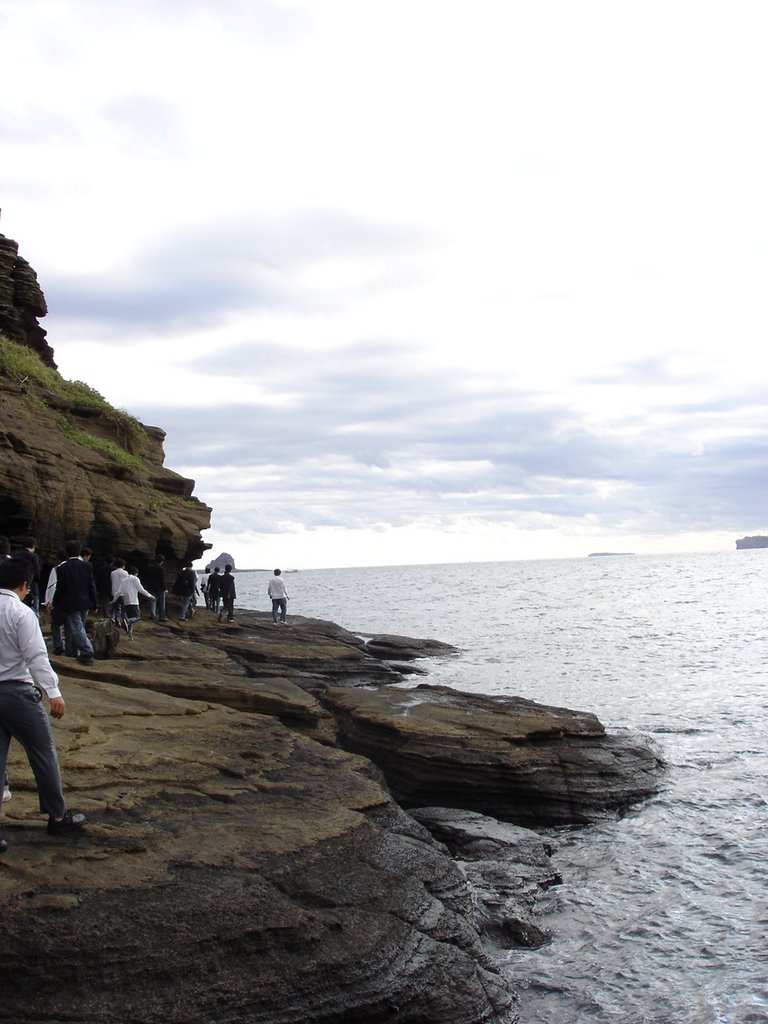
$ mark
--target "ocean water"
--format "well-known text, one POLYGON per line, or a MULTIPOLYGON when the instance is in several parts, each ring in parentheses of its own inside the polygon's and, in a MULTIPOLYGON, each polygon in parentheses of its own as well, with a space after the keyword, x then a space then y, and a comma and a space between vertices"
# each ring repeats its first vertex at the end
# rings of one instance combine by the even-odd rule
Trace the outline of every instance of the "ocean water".
MULTIPOLYGON (((471 691, 520 695, 540 702, 594 711, 609 730, 630 729, 653 737, 670 767, 662 793, 621 818, 592 826, 552 831, 564 885, 551 889, 542 905, 544 925, 552 931, 552 942, 539 950, 508 953, 507 966, 522 989, 522 1024, 571 1024, 582 1021, 628 1024, 754 1024, 768 1021, 768 628, 766 617, 768 550, 678 556, 623 556, 545 561, 301 571, 284 575, 290 596, 289 613, 330 619, 359 633, 397 633, 442 639, 462 649, 457 657, 424 660, 428 681, 471 691)), ((268 572, 238 573, 238 606, 268 610, 268 572)))

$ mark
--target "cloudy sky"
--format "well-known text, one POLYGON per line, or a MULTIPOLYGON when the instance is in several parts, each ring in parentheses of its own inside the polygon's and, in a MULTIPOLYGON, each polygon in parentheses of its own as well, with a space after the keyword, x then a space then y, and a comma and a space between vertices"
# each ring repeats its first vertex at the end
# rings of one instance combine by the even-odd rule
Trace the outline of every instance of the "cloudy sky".
POLYGON ((759 0, 199 0, 4 0, 0 6, 0 199, 3 231, 37 271, 51 311, 43 324, 64 376, 89 382, 114 404, 167 431, 166 464, 197 481, 196 495, 213 507, 212 552, 231 551, 238 565, 303 567, 582 556, 597 549, 648 552, 732 549, 737 536, 768 531, 766 376, 768 244, 767 5, 759 0))

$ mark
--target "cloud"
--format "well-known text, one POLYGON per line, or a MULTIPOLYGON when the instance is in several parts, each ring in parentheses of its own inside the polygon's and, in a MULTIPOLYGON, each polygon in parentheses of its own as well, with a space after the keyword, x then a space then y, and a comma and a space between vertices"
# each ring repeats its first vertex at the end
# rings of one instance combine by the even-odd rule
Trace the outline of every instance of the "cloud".
MULTIPOLYGON (((765 496, 756 489, 768 452, 764 430, 759 427, 730 442, 717 438, 692 450, 686 440, 692 425, 687 408, 669 409, 666 424, 627 435, 621 418, 610 428, 593 429, 559 401, 546 405, 520 392, 507 401, 503 387, 467 401, 465 381, 449 377, 408 379, 398 393, 396 369, 370 377, 368 361, 386 350, 379 343, 363 350, 357 382, 347 352, 340 357, 347 368, 343 384, 333 369, 323 371, 319 362, 296 360, 295 400, 289 408, 256 400, 253 404, 227 403, 225 394, 216 409, 146 410, 150 418, 163 416, 173 463, 198 480, 198 490, 213 507, 227 507, 228 522, 267 534, 276 528, 275 509, 283 531, 286 520, 314 530, 330 524, 356 530, 381 524, 398 527, 427 520, 448 525, 469 516, 479 523, 555 524, 574 519, 640 533, 731 528, 760 516, 765 496)), ((695 415, 697 429, 704 430, 722 415, 719 402, 695 415)))
MULTIPOLYGON (((410 269, 416 256, 438 240, 421 231, 327 211, 308 211, 304 214, 280 219, 241 219, 227 223, 203 223, 195 227, 178 227, 164 238, 144 239, 145 245, 119 266, 109 266, 86 273, 54 272, 46 276, 48 305, 63 328, 75 326, 101 332, 104 343, 127 334, 161 335, 205 329, 244 314, 276 310, 300 315, 346 308, 381 290, 407 285, 417 274, 410 269), (316 284, 306 277, 310 270, 320 277, 316 284)), ((162 123, 171 113, 156 109, 158 134, 162 136, 162 123)), ((136 117, 135 97, 124 110, 126 118, 136 117)), ((205 213, 201 208, 188 211, 191 221, 205 213)))

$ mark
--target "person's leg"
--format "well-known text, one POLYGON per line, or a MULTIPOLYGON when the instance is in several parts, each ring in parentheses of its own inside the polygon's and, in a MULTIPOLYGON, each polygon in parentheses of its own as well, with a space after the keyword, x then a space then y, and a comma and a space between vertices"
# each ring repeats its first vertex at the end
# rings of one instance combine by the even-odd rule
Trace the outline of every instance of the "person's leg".
POLYGON ((164 591, 157 595, 157 611, 158 621, 162 622, 166 622, 166 593, 164 591))
POLYGON ((67 615, 66 622, 68 628, 78 657, 85 661, 93 661, 93 648, 91 643, 86 634, 84 621, 85 615, 80 612, 75 612, 67 615))
POLYGON ((65 642, 63 634, 63 625, 59 617, 54 612, 51 619, 51 623, 52 641, 55 655, 64 653, 65 646, 65 642))
POLYGON ((278 624, 278 612, 280 601, 274 598, 272 600, 272 616, 274 624, 278 624))
POLYGON ((180 615, 180 619, 185 619, 190 608, 191 603, 193 595, 189 594, 184 596, 182 601, 182 605, 180 615))
POLYGON ((6 739, 3 750, 3 734, 14 737, 24 749, 36 781, 41 812, 53 818, 60 818, 65 814, 66 808, 57 753, 48 714, 42 702, 42 694, 40 690, 28 683, 6 683, 0 684, 0 719, 3 724, 0 730, 0 767, 4 772, 8 743, 6 739))
POLYGON ((287 601, 285 598, 281 598, 279 602, 280 608, 280 618, 282 623, 285 624, 286 620, 287 610, 287 601))

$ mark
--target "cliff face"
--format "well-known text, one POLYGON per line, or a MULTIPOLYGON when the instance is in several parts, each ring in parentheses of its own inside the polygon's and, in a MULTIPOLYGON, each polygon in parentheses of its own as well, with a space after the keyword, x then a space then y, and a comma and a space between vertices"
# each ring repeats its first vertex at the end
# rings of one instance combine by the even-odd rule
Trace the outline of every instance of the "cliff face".
POLYGON ((95 556, 119 555, 139 565, 161 552, 172 569, 185 560, 199 558, 207 547, 200 532, 210 526, 210 509, 191 494, 195 483, 164 467, 163 430, 140 424, 128 414, 115 409, 87 385, 64 380, 56 371, 52 352, 36 319, 48 311, 34 271, 19 257, 16 243, 0 235, 0 533, 9 537, 14 551, 28 535, 36 537, 41 561, 54 563, 64 541, 74 537, 93 548, 95 556))
POLYGON ((46 365, 55 369, 54 354, 46 339, 46 331, 40 327, 37 318, 47 315, 47 305, 35 272, 26 261, 19 256, 17 243, 0 234, 0 331, 12 340, 20 342, 35 351, 46 365))
POLYGON ((0 376, 0 532, 10 538, 14 551, 28 534, 37 537, 40 560, 53 562, 62 543, 73 537, 92 547, 96 556, 116 554, 141 564, 159 551, 173 567, 186 558, 198 559, 207 547, 199 534, 210 525, 210 509, 191 494, 195 483, 163 467, 163 430, 145 427, 146 443, 141 457, 120 459, 119 428, 99 407, 76 404, 29 385, 22 386, 0 376))

